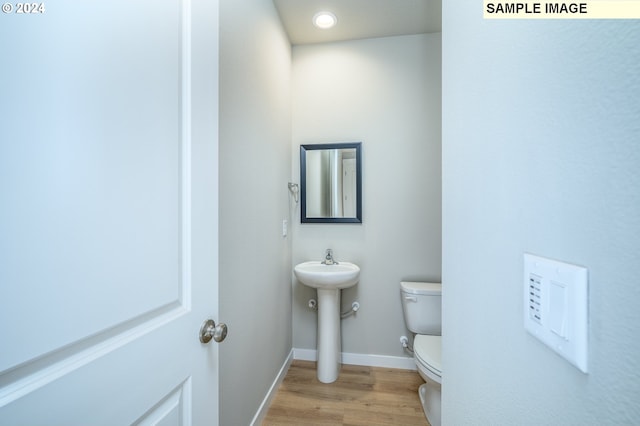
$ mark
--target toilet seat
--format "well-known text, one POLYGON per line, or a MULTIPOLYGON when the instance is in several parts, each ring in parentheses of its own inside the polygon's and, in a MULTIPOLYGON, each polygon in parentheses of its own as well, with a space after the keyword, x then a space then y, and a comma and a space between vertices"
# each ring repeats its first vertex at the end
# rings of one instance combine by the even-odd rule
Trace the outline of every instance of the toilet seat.
POLYGON ((436 379, 439 384, 442 376, 441 369, 441 336, 427 335, 416 335, 414 339, 414 353, 416 362, 419 363, 418 367, 423 367, 427 370, 426 373, 436 379))

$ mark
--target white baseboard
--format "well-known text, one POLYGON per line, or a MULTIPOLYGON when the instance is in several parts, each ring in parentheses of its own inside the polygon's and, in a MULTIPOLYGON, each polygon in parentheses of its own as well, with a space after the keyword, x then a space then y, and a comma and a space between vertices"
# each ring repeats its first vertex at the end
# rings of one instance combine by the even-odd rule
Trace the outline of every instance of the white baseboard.
MULTIPOLYGON (((402 357, 378 355, 348 353, 342 352, 342 364, 369 366, 387 368, 393 368, 413 370, 417 370, 414 359, 409 357, 402 357)), ((311 361, 317 361, 317 351, 312 349, 305 349, 293 348, 293 359, 311 361)))
POLYGON ((303 349, 293 348, 293 359, 297 360, 312 361, 317 361, 317 351, 315 350, 307 349, 303 349))
POLYGON ((294 357, 294 349, 292 349, 286 359, 263 401, 250 424, 252 426, 257 425, 261 425, 266 415, 272 400, 275 396, 280 385, 285 377, 294 357))

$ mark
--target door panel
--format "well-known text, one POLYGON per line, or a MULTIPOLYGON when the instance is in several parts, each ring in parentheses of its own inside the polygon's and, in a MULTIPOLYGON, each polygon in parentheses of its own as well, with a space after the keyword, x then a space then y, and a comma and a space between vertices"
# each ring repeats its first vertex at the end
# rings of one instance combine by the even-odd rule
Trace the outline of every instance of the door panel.
POLYGON ((186 406, 191 402, 188 398, 191 392, 190 381, 183 383, 155 406, 139 420, 134 423, 135 426, 168 426, 184 424, 185 422, 183 415, 186 411, 186 406))
POLYGON ((59 1, 37 14, 0 16, 0 47, 3 53, 0 106, 0 411, 0 424, 119 424, 144 423, 191 424, 195 417, 217 425, 217 349, 215 344, 203 345, 198 340, 199 325, 207 318, 217 316, 217 1, 134 2, 118 0, 89 2, 59 1))

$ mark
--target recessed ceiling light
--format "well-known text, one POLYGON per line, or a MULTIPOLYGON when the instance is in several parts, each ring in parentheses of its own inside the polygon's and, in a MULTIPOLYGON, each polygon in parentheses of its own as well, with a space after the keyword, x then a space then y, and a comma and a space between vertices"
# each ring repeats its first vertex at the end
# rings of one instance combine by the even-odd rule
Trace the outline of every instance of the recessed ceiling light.
POLYGON ((336 17, 332 12, 323 11, 315 14, 313 18, 313 24, 317 27, 323 29, 327 29, 332 27, 336 25, 337 21, 336 17))

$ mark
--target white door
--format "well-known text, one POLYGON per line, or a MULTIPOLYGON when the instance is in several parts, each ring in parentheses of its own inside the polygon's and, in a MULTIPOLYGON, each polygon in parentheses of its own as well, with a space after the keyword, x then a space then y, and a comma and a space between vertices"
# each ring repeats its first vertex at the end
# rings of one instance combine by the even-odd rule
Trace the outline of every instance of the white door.
POLYGON ((218 321, 217 141, 218 1, 206 0, 134 1, 130 0, 54 1, 35 4, 4 2, 0 21, 0 425, 115 425, 138 424, 187 425, 218 425, 218 344, 199 342, 199 326, 208 317, 218 321))

